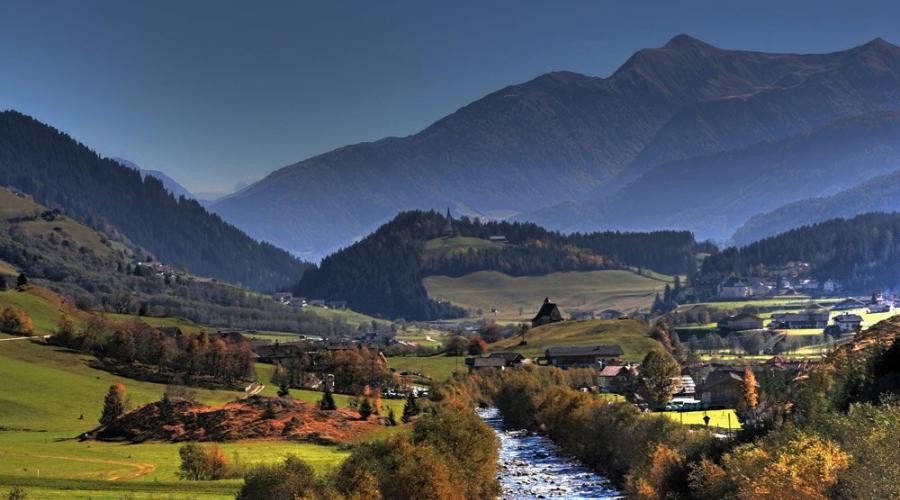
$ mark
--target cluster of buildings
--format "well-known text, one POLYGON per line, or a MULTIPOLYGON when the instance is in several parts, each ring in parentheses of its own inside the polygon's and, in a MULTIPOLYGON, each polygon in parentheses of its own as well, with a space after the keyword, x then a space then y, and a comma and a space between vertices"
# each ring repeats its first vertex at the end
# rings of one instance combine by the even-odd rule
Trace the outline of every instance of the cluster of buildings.
POLYGON ((289 292, 279 292, 271 295, 272 299, 280 304, 287 306, 292 305, 298 307, 318 307, 328 309, 342 310, 347 309, 347 302, 342 300, 332 301, 328 301, 321 299, 308 299, 305 297, 295 296, 289 292))
POLYGON ((841 286, 837 280, 829 279, 821 282, 815 278, 784 277, 768 278, 741 278, 732 276, 717 285, 716 296, 721 300, 736 300, 795 294, 818 295, 826 296, 840 292, 841 286))

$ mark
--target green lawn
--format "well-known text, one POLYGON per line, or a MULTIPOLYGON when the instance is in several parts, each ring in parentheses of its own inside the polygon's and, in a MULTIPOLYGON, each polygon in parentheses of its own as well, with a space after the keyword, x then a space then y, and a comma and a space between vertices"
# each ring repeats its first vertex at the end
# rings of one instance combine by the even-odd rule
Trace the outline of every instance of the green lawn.
POLYGON ((526 335, 527 345, 519 346, 520 338, 516 337, 505 339, 490 345, 490 350, 513 350, 530 357, 543 355, 547 348, 553 346, 564 346, 620 345, 624 352, 624 359, 630 361, 641 361, 648 351, 659 346, 658 342, 648 336, 648 327, 636 320, 627 319, 623 320, 599 320, 569 321, 547 325, 532 329, 526 335))
POLYGON ((741 425, 733 409, 725 409, 723 410, 691 411, 687 412, 661 412, 660 414, 687 425, 704 425, 703 417, 708 415, 710 418, 709 426, 727 429, 740 429, 741 425))
POLYGON ((653 278, 625 270, 606 270, 602 271, 570 272, 554 273, 542 276, 512 277, 495 271, 481 271, 457 278, 442 276, 433 276, 423 279, 430 298, 448 301, 475 313, 480 308, 484 315, 493 318, 492 308, 500 309, 495 319, 516 320, 529 320, 536 312, 545 297, 549 297, 559 305, 564 315, 574 311, 594 311, 611 308, 627 312, 650 307, 655 293, 662 291, 670 277, 653 278))

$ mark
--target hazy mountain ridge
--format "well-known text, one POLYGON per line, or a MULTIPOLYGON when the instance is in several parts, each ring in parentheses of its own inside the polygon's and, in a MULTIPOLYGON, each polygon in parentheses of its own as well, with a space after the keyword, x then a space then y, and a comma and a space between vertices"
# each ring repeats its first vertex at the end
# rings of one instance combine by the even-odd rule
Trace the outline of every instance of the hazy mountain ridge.
POLYGON ((564 230, 582 230, 598 226, 619 229, 646 230, 675 227, 692 229, 702 238, 711 237, 724 240, 730 237, 734 228, 756 214, 770 210, 795 200, 839 192, 846 188, 848 177, 858 182, 900 169, 900 112, 880 112, 845 119, 826 126, 779 141, 762 143, 745 148, 692 159, 672 161, 656 167, 614 194, 596 204, 573 204, 556 212, 547 209, 531 217, 539 224, 553 225, 547 219, 563 220, 573 213, 578 214, 564 230))
MULTIPOLYGON (((213 209, 254 236, 293 250, 321 255, 368 233, 396 212, 408 209, 466 205, 480 211, 501 210, 530 213, 563 202, 588 198, 596 201, 608 186, 623 185, 653 167, 657 162, 744 147, 765 140, 777 140, 850 115, 900 106, 900 50, 880 40, 847 51, 815 55, 777 54, 720 49, 681 34, 663 47, 639 51, 607 79, 557 71, 494 92, 441 119, 417 134, 343 147, 278 170, 242 192, 212 204, 213 209)), ((557 207, 560 217, 534 219, 563 230, 574 215, 557 207)), ((593 213, 593 206, 580 209, 581 213, 593 213)))
POLYGON ((837 217, 848 218, 868 212, 900 212, 900 170, 893 173, 873 178, 854 187, 830 196, 806 199, 788 204, 771 211, 754 216, 737 229, 732 239, 735 245, 743 246, 764 238, 795 228, 820 222, 837 217))
POLYGON ((141 167, 132 161, 117 157, 112 159, 126 167, 139 171, 143 177, 151 176, 161 181, 166 190, 176 198, 183 197, 187 199, 197 199, 197 197, 186 188, 165 173, 159 170, 149 170, 141 167))

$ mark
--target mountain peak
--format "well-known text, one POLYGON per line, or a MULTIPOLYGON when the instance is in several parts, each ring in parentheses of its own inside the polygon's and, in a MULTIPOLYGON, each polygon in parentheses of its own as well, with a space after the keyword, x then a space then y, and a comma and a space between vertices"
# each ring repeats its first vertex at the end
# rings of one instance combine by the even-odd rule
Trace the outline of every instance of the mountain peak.
POLYGON ((662 48, 678 50, 703 48, 701 49, 715 49, 717 48, 687 34, 679 34, 671 38, 662 48))

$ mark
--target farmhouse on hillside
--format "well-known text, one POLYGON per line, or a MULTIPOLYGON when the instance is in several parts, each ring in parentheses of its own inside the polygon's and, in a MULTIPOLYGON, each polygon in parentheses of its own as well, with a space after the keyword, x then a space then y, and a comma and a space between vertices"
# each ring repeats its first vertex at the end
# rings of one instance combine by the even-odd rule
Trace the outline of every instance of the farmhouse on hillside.
POLYGON ((544 360, 547 364, 561 368, 582 367, 595 367, 599 365, 619 364, 624 353, 622 349, 619 345, 598 345, 596 346, 555 346, 548 348, 545 352, 544 360))
POLYGON ((532 327, 536 327, 547 324, 563 321, 563 318, 558 307, 555 303, 550 302, 549 298, 546 297, 540 309, 536 315, 532 320, 532 327))

